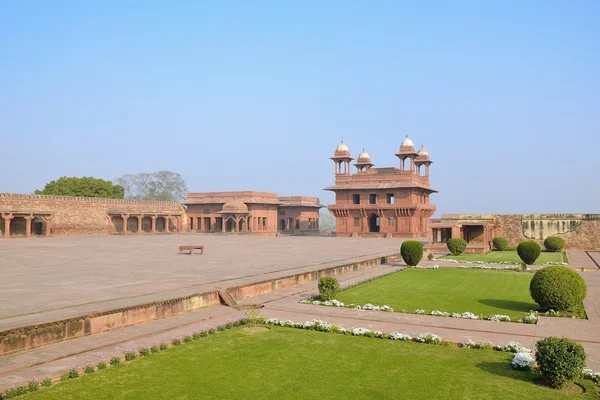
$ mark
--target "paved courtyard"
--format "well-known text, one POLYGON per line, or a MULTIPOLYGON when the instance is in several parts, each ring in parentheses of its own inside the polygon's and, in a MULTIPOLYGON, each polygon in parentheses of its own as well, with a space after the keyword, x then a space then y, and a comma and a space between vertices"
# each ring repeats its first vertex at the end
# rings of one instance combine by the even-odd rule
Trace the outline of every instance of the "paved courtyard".
POLYGON ((0 240, 0 329, 62 318, 87 312, 169 298, 221 286, 257 281, 273 275, 281 276, 304 270, 310 270, 361 257, 388 255, 399 251, 401 241, 380 239, 361 240, 349 238, 317 237, 293 237, 265 238, 245 236, 188 234, 184 235, 71 237, 0 240), (206 246, 204 255, 178 255, 178 245, 201 244, 206 246))

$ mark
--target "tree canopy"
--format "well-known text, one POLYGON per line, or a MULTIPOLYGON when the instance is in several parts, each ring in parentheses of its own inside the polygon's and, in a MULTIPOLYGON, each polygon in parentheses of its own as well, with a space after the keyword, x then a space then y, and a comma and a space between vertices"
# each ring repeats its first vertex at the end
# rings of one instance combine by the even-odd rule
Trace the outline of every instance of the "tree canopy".
POLYGON ((170 171, 159 171, 152 173, 147 173, 127 174, 117 178, 116 182, 124 188, 125 192, 125 198, 131 199, 148 200, 173 201, 181 201, 185 199, 187 192, 187 188, 184 180, 181 174, 170 171))
POLYGON ((54 195, 84 197, 113 198, 121 199, 124 198, 124 188, 118 184, 114 185, 111 181, 90 177, 62 177, 57 180, 47 183, 43 190, 35 190, 34 194, 43 195, 54 195))

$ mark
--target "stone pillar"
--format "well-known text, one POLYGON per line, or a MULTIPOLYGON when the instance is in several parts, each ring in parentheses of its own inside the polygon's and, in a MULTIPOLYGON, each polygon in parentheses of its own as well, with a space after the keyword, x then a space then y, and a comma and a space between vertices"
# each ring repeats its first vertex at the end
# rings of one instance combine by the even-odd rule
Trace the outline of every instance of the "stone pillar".
POLYGON ((152 234, 155 234, 156 232, 156 221, 157 217, 156 215, 152 215, 151 217, 152 223, 152 234))
MULTIPOLYGON (((225 233, 226 220, 223 216, 221 219, 222 223, 221 232, 224 233, 225 233)), ((215 224, 216 226, 216 222, 215 220, 215 224)), ((215 228, 216 230, 216 227, 215 228)))
POLYGON ((52 215, 47 215, 49 216, 44 216, 42 217, 46 224, 46 230, 45 234, 46 236, 50 236, 51 232, 51 227, 52 215))
POLYGON ((196 216, 195 218, 194 216, 190 218, 190 224, 189 231, 194 231, 195 226, 195 222, 196 216))
POLYGON ((165 221, 165 228, 164 232, 166 233, 170 233, 170 226, 169 228, 170 222, 170 216, 166 216, 164 217, 165 221))
POLYGON ((121 214, 123 221, 123 234, 126 235, 127 235, 127 224, 129 216, 129 214, 121 214))
POLYGON ((138 221, 138 225, 137 234, 141 234, 143 232, 142 229, 142 223, 143 215, 139 216, 137 216, 138 221))
POLYGON ((440 243, 442 243, 442 229, 438 228, 439 229, 436 229, 437 242, 440 243))
POLYGON ((428 177, 429 177, 429 166, 430 168, 429 164, 426 164, 425 169, 425 176, 428 177))
POLYGON ((24 217, 26 222, 26 237, 31 237, 31 224, 33 217, 31 214, 30 216, 26 216, 24 217))
POLYGON ((112 232, 112 217, 111 215, 107 215, 107 234, 111 234, 112 232))
POLYGON ((3 214, 1 215, 5 222, 5 230, 4 234, 6 238, 9 238, 10 236, 10 223, 11 221, 14 217, 12 213, 3 214))

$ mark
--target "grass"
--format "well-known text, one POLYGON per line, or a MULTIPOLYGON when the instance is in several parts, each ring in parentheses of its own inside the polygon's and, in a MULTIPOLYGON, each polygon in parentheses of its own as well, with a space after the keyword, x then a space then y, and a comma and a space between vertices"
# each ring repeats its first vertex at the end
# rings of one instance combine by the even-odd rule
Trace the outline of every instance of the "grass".
POLYGON ((416 309, 423 309, 428 313, 434 310, 462 313, 468 311, 478 315, 506 314, 513 320, 521 318, 531 310, 536 310, 540 307, 534 302, 529 293, 529 284, 534 274, 505 271, 442 268, 437 270, 427 269, 411 269, 400 272, 360 285, 339 293, 336 299, 348 304, 360 304, 371 303, 377 305, 389 305, 396 311, 412 312, 416 309))
POLYGON ((224 332, 115 367, 66 382, 26 395, 23 399, 147 399, 317 399, 347 398, 366 399, 512 399, 517 398, 543 400, 548 399, 595 399, 593 383, 581 381, 587 391, 585 395, 574 395, 535 385, 536 374, 512 370, 509 363, 513 355, 506 353, 348 336, 278 327, 274 327, 266 332, 248 333, 239 328, 224 332))
MULTIPOLYGON (((522 262, 516 251, 491 251, 485 254, 464 254, 456 256, 451 255, 440 257, 443 259, 451 259, 459 261, 480 261, 497 263, 500 262, 510 262, 515 264, 519 264, 522 262)), ((548 262, 554 262, 558 263, 566 261, 563 256, 563 252, 548 252, 542 251, 540 255, 534 264, 535 265, 541 265, 548 262)))

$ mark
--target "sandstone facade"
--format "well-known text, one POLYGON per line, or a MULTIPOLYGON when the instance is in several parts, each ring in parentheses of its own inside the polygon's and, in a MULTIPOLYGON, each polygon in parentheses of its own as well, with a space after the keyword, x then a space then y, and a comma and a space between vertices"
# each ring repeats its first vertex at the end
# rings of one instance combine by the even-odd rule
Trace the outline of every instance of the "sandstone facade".
POLYGON ((173 233, 186 230, 185 210, 178 202, 172 202, 114 199, 40 195, 0 194, 0 231, 3 237, 16 237, 56 235, 91 235, 166 232, 173 233))

